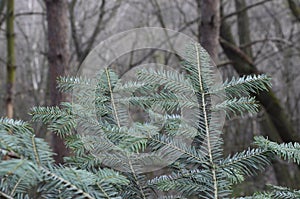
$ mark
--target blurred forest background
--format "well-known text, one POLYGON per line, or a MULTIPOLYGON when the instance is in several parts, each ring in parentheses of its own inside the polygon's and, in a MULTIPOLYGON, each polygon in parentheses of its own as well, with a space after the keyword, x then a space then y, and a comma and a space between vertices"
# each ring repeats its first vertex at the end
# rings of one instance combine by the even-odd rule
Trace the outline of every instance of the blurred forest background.
MULTIPOLYGON (((198 41, 208 50, 216 64, 222 73, 224 79, 243 75, 264 73, 272 77, 272 91, 258 94, 257 99, 261 104, 261 111, 255 116, 247 115, 227 121, 224 127, 225 154, 242 150, 252 142, 253 135, 263 135, 274 141, 281 142, 300 141, 300 89, 299 85, 300 75, 300 0, 294 0, 194 0, 0 0, 0 100, 0 116, 7 116, 17 119, 30 120, 29 110, 32 106, 57 105, 62 101, 69 98, 57 93, 55 82, 56 78, 61 75, 75 75, 81 63, 91 50, 100 42, 117 33, 139 27, 163 27, 184 33, 198 41)), ((300 188, 300 170, 297 166, 274 160, 274 166, 270 167, 263 175, 249 180, 242 186, 247 186, 247 191, 257 188, 264 189, 263 185, 269 183, 300 188)), ((145 57, 141 60, 131 58, 125 59, 118 65, 120 73, 124 72, 143 62, 160 62, 165 65, 173 62, 168 54, 156 55, 146 52, 138 52, 139 57, 145 57)), ((57 138, 52 138, 52 145, 55 151, 64 155, 63 143, 57 138)), ((45 127, 35 124, 36 131, 39 136, 45 137, 45 127)), ((236 192, 243 190, 237 187, 236 192)))

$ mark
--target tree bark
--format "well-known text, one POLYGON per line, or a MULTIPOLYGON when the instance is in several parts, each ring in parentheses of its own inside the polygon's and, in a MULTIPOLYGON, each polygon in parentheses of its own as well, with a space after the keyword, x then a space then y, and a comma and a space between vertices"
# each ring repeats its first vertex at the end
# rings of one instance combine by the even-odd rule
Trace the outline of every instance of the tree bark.
MULTIPOLYGON (((60 104, 63 100, 63 95, 56 89, 57 83, 57 77, 65 75, 68 71, 68 67, 70 56, 68 38, 68 31, 67 0, 45 0, 46 4, 47 15, 48 31, 48 43, 49 47, 48 51, 49 73, 49 82, 50 106, 55 106, 60 104)), ((53 135, 51 144, 56 155, 54 158, 57 163, 63 163, 63 157, 68 155, 68 151, 65 146, 64 142, 61 138, 54 134, 53 135)))
MULTIPOLYGON (((250 25, 248 15, 248 13, 246 9, 244 12, 241 12, 237 14, 237 18, 239 41, 240 46, 244 45, 251 42, 250 30, 249 29, 250 25)), ((241 10, 247 7, 246 2, 243 0, 235 0, 235 6, 237 11, 240 10, 241 10)), ((250 57, 252 57, 252 50, 250 45, 249 47, 248 47, 242 50, 250 57)))
POLYGON ((220 4, 219 0, 202 0, 201 3, 201 7, 200 11, 201 11, 200 38, 200 42, 203 47, 207 50, 211 57, 214 62, 216 62, 218 58, 219 37, 220 21, 220 4))
POLYGON ((290 9, 294 17, 300 22, 300 5, 298 1, 298 5, 296 1, 292 0, 288 0, 289 9, 290 9))
POLYGON ((6 29, 7 45, 7 84, 6 109, 6 113, 8 118, 12 118, 14 113, 14 104, 13 104, 15 81, 16 66, 15 55, 15 49, 14 20, 14 0, 9 0, 7 3, 6 29))

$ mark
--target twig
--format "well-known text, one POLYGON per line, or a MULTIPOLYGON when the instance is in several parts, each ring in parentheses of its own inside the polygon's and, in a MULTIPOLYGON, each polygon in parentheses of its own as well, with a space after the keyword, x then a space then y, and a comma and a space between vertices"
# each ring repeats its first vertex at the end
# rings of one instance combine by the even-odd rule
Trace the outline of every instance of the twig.
POLYGON ((271 0, 263 0, 265 1, 261 1, 254 4, 248 6, 242 9, 235 12, 234 12, 222 17, 221 20, 222 21, 227 19, 238 14, 246 11, 247 10, 260 5, 270 1, 273 1, 271 0))

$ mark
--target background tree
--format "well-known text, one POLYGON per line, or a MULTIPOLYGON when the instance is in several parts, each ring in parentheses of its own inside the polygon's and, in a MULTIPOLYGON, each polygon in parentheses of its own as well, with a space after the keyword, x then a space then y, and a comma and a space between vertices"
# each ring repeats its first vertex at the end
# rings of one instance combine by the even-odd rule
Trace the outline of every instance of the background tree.
MULTIPOLYGON (((14 0, 7 1, 6 25, 7 48, 7 78, 6 85, 7 89, 6 104, 6 111, 7 117, 12 118, 14 113, 14 94, 15 88, 14 90, 15 84, 16 67, 15 52, 15 41, 14 36, 15 38, 14 31, 14 0)), ((3 5, 3 0, 2 2, 2 6, 5 6, 3 5)))
POLYGON ((107 27, 107 25, 113 21, 118 12, 119 7, 121 6, 121 0, 111 1, 103 0, 95 2, 91 7, 87 7, 89 14, 85 13, 82 15, 78 14, 83 11, 83 4, 82 0, 73 0, 68 3, 69 13, 70 16, 69 19, 71 29, 72 43, 74 46, 74 51, 73 53, 78 63, 80 64, 88 54, 93 47, 97 44, 98 38, 101 34, 101 31, 104 31, 107 27), (93 27, 89 27, 89 31, 87 34, 85 31, 87 24, 94 23, 93 27))
MULTIPOLYGON (((49 92, 50 100, 49 105, 54 106, 59 105, 63 101, 63 97, 61 93, 57 89, 57 78, 64 75, 68 74, 68 68, 70 59, 69 50, 69 39, 67 9, 67 1, 63 0, 46 0, 47 19, 48 29, 48 42, 49 48, 48 52, 49 72, 49 92)), ((56 135, 53 135, 51 143, 54 151, 57 155, 55 157, 56 162, 63 162, 63 157, 69 154, 67 150, 62 139, 56 135)))
MULTIPOLYGON (((204 48, 208 51, 212 59, 216 62, 218 59, 219 40, 220 20, 220 1, 218 0, 202 0, 201 3, 201 13, 200 11, 201 16, 200 35, 200 42, 204 48)), ((197 0, 198 5, 199 4, 199 0, 197 0)))

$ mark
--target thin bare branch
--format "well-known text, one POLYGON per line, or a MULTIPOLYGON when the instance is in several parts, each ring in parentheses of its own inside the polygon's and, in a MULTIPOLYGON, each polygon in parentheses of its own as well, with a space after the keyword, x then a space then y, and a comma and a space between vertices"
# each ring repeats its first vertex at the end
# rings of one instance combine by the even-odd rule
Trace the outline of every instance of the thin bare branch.
POLYGON ((221 21, 225 20, 240 13, 245 12, 245 11, 255 7, 266 3, 270 1, 273 1, 271 0, 265 0, 258 2, 254 4, 252 4, 242 9, 237 11, 224 16, 221 18, 221 21))
POLYGON ((38 15, 46 15, 46 13, 44 12, 23 12, 21 13, 17 13, 16 12, 15 17, 25 16, 38 15))
POLYGON ((225 61, 223 62, 222 62, 216 65, 218 68, 223 67, 225 66, 234 64, 234 62, 232 61, 225 61))
POLYGON ((254 66, 252 59, 248 56, 239 48, 222 38, 220 38, 220 43, 226 45, 228 49, 229 48, 234 52, 235 52, 236 55, 243 60, 248 64, 252 66, 254 66))

